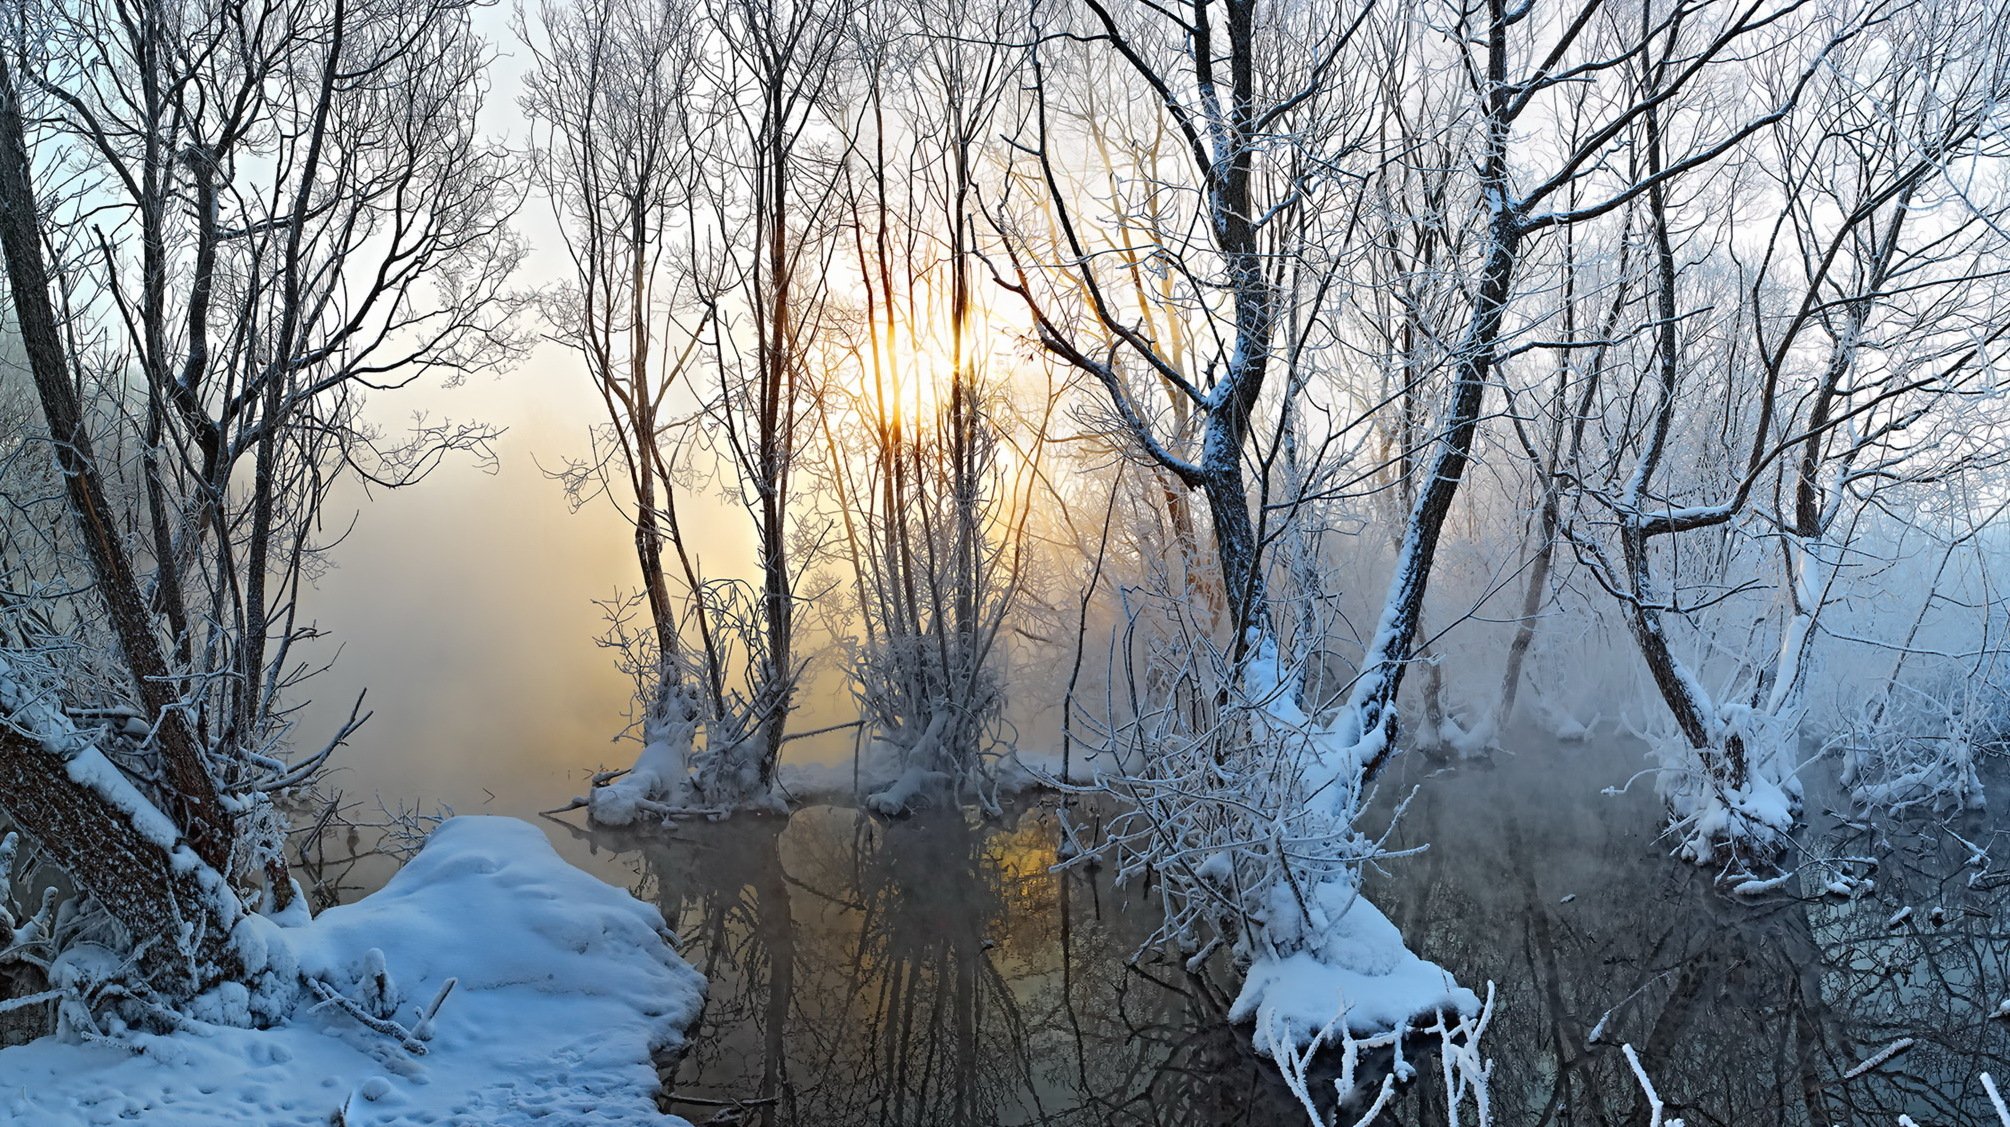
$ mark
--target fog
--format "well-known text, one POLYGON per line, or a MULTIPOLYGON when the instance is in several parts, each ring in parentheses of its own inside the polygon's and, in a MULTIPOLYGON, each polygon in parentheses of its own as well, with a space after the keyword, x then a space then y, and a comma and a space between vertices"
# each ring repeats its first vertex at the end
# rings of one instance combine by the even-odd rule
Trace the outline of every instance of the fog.
POLYGON ((208 1095, 270 1123, 474 1122, 515 1127, 610 1094, 609 1122, 914 1123, 1658 1124, 1976 1118, 2006 1047, 2010 583, 2010 6, 1978 0, 1431 0, 1418 8, 1355 0, 537 0, 507 7, 414 0, 148 0, 0 7, 0 986, 0 1066, 0 1117, 56 1109, 198 1127, 208 1095), (272 1070, 294 1059, 310 1096, 280 1094, 272 1070))

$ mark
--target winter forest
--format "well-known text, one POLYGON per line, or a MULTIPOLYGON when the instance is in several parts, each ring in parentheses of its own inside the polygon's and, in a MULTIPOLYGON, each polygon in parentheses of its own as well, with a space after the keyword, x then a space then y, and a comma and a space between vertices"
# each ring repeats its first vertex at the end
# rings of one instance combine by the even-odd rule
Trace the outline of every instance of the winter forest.
POLYGON ((2010 1125, 2010 78, 2010 3, 1974 0, 0 0, 0 1121, 25 1124, 905 1125, 2010 1125))

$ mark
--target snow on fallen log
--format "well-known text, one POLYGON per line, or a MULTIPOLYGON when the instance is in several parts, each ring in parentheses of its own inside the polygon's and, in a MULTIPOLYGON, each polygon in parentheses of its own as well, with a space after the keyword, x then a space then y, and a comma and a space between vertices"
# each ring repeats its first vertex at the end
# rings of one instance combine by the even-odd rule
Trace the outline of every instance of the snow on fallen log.
POLYGON ((1790 870, 1769 878, 1749 878, 1738 883, 1731 889, 1734 894, 1743 897, 1754 897, 1781 888, 1794 878, 1795 872, 1790 870))
MULTIPOLYGON (((6 795, 8 820, 46 851, 48 859, 114 917, 128 936, 156 938, 116 954, 96 946, 63 954, 50 969, 52 978, 74 1000, 130 970, 120 964, 129 958, 152 997, 145 1004, 190 1009, 199 1020, 231 1020, 222 1011, 233 1011, 239 1024, 265 1023, 292 1003, 290 967, 262 959, 257 920, 247 919, 226 879, 189 846, 176 826, 62 713, 45 671, 23 673, 18 655, 0 652, 0 794, 6 795)), ((62 1010, 66 1027, 95 1034, 98 1019, 88 1006, 73 1002, 62 1010)), ((113 1019, 122 1022, 150 1018, 141 1006, 113 1019)), ((120 996, 131 997, 131 986, 121 986, 120 996)))
POLYGON ((266 926, 265 941, 291 950, 309 987, 290 1019, 264 1031, 195 1023, 169 1036, 134 1035, 130 1044, 67 1044, 52 1037, 0 1051, 0 1122, 55 1124, 142 1121, 153 1127, 326 1127, 339 1110, 346 1125, 451 1121, 497 1127, 682 1124, 656 1110, 657 1075, 651 1053, 679 1049, 703 1002, 703 979, 671 950, 660 911, 562 861, 539 830, 513 818, 458 817, 439 825, 419 854, 379 892, 295 927, 266 926), (333 994, 347 1003, 317 1004, 333 994))

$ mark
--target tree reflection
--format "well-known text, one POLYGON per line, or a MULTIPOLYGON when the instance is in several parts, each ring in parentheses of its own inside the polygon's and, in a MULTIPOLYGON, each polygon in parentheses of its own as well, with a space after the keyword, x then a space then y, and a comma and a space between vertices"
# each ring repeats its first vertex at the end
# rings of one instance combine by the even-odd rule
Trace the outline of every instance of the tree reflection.
MULTIPOLYGON (((1431 851, 1394 875, 1381 896, 1418 951, 1469 981, 1495 980, 1502 1002, 1485 1047, 1495 1062, 1493 1096, 1499 1122, 1566 1125, 1645 1123, 1648 1110, 1618 1047, 1630 1042, 1640 1054, 1671 1114, 1691 1124, 1802 1125, 1893 1123, 1903 1112, 1922 1122, 1993 1122, 1976 1075, 2010 1050, 2003 1022, 1987 1019, 2010 986, 2010 938, 2003 933, 2004 887, 1976 874, 1960 837, 1982 848, 2001 835, 1982 824, 1834 828, 1802 842, 1796 881, 1746 901, 1722 894, 1706 872, 1668 861, 1670 843, 1632 832, 1652 797, 1561 792, 1557 780, 1612 778, 1612 758, 1569 748, 1435 780, 1409 809, 1403 834, 1431 851), (1876 871, 1876 893, 1848 900, 1824 891, 1831 879, 1876 871), (1903 1037, 1915 1045, 1887 1064, 1846 1080, 1852 1069, 1903 1037), (1914 912, 1894 928, 1890 917, 1907 904, 1914 912)), ((1418 1085, 1387 1121, 1407 1124, 1444 1122, 1429 1085, 1418 1085)))
POLYGON ((596 834, 596 845, 641 858, 639 893, 659 903, 711 985, 704 1019, 677 1071, 670 1107, 699 1122, 957 1127, 991 1124, 1213 1124, 1289 1122, 1296 1108, 1244 1037, 1224 1023, 1221 993, 1173 964, 1128 966, 1127 959, 1154 927, 1148 912, 1114 896, 1104 875, 1050 873, 1056 839, 1050 810, 1037 809, 979 822, 949 811, 891 822, 837 807, 811 807, 786 818, 741 818, 652 837, 596 834))
MULTIPOLYGON (((1471 983, 1498 983, 1497 1013, 1486 1039, 1497 1124, 1573 1127, 1646 1123, 1646 1106, 1619 1047, 1634 1045, 1669 1108, 1691 1124, 1783 1125, 1990 1121, 1976 1075, 2010 1054, 2010 1024, 1987 1017, 2010 991, 2009 875, 1968 863, 1975 852, 2010 855, 2006 834, 1977 817, 1958 824, 1831 825, 1802 843, 1797 888, 1740 900, 1717 891, 1709 873, 1671 861, 1651 834, 1651 795, 1600 797, 1595 781, 1615 776, 1614 756, 1570 749, 1473 766, 1421 790, 1398 833, 1432 849, 1392 865, 1376 894, 1417 950, 1471 983), (1821 894, 1828 881, 1876 875, 1876 892, 1853 900, 1821 894), (1845 1080, 1853 1069, 1902 1037, 1914 1044, 1887 1063, 1845 1080), (1575 796, 1557 780, 1586 779, 1575 796)), ((1229 999, 1211 977, 1189 975, 1180 961, 1138 949, 1159 922, 1150 889, 1114 889, 1106 872, 1050 872, 1057 837, 1051 808, 1034 807, 993 822, 946 812, 892 822, 829 806, 693 826, 650 838, 595 837, 597 845, 640 858, 640 894, 659 902, 712 987, 703 1022, 677 1072, 672 1107, 695 1121, 885 1127, 1011 1124, 1216 1127, 1302 1123, 1303 1113, 1225 1014, 1229 999)), ((1434 1061, 1410 1054, 1427 1081, 1409 1086, 1381 1122, 1412 1127, 1448 1122, 1434 1061)))

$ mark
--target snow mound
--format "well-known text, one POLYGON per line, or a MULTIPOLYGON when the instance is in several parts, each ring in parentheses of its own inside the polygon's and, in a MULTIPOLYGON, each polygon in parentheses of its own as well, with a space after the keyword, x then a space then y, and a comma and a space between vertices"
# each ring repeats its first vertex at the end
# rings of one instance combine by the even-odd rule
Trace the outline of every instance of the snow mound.
POLYGON ((689 766, 696 726, 686 715, 679 696, 673 694, 660 700, 647 723, 644 745, 633 766, 625 775, 590 789, 586 799, 591 819, 598 825, 625 826, 636 824, 652 813, 658 818, 686 803, 690 783, 689 766))
POLYGON ((562 861, 536 827, 508 817, 458 817, 437 828, 422 851, 379 892, 295 927, 264 927, 260 939, 291 948, 301 972, 410 1027, 450 977, 459 980, 438 1011, 424 1055, 416 1055, 332 1006, 313 1006, 311 991, 288 1023, 264 1031, 195 1024, 168 1036, 136 1035, 129 1043, 67 1043, 52 1037, 0 1051, 0 1120, 54 1127, 143 1121, 150 1126, 431 1124, 500 1127, 554 1122, 576 1127, 684 1124, 656 1109, 658 1076, 651 1053, 678 1049, 703 1004, 704 979, 672 951, 660 912, 562 861))
POLYGON ((1311 934, 1299 938, 1310 946, 1253 959, 1229 1016, 1231 1021, 1256 1023, 1258 1048, 1271 1054, 1277 1047, 1310 1045, 1325 1030, 1370 1036, 1405 1027, 1421 1016, 1427 1026, 1432 1013, 1471 1015, 1480 1012, 1480 999, 1469 989, 1459 986, 1447 970, 1410 952, 1397 926, 1341 879, 1317 886, 1311 934))

